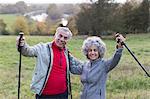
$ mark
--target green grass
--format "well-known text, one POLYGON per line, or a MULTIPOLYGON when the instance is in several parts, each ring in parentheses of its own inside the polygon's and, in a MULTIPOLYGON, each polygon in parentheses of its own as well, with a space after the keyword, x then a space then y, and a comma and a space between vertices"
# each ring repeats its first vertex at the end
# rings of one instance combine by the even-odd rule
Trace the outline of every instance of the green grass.
MULTIPOLYGON (((107 99, 149 99, 150 95, 150 78, 146 77, 145 74, 126 49, 125 49, 121 60, 117 67, 113 70, 109 74, 107 82, 107 99)), ((19 53, 17 52, 15 44, 16 36, 0 36, 0 80, 0 95, 1 99, 17 99, 17 94, 18 74, 19 53)), ((127 39, 126 43, 128 46, 134 53, 138 59, 145 67, 150 74, 150 38, 150 34, 142 34, 140 35, 127 35, 127 39)), ((21 84, 21 99, 34 99, 34 95, 30 90, 30 84, 35 63, 35 58, 32 58, 22 57, 21 84)), ((69 42, 68 46, 73 55, 82 60, 86 59, 82 53, 81 55, 81 48, 83 40, 83 39, 75 37, 69 42)), ((73 99, 79 99, 79 97, 82 85, 81 85, 79 76, 76 76, 72 75, 72 85, 73 99)), ((26 39, 29 44, 32 45, 36 44, 42 41, 43 42, 52 41, 53 37, 43 36, 26 36, 26 39)), ((103 40, 106 42, 107 48, 106 56, 104 57, 108 58, 111 57, 115 49, 115 41, 113 40, 103 40)))
POLYGON ((18 15, 10 14, 0 14, 0 19, 3 19, 4 23, 8 24, 7 25, 7 30, 11 31, 13 29, 11 28, 14 23, 16 19, 16 16, 18 15))

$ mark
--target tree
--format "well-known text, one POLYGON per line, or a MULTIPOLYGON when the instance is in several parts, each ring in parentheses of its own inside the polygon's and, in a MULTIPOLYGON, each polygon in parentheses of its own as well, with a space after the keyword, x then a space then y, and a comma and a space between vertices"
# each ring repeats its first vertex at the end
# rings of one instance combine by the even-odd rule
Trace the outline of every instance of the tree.
POLYGON ((139 23, 137 24, 136 25, 137 30, 139 28, 140 29, 139 32, 147 32, 147 30, 149 26, 149 14, 150 16, 149 11, 149 1, 147 0, 143 0, 143 2, 142 2, 137 10, 138 10, 137 13, 138 18, 137 18, 136 22, 138 19, 139 23))
POLYGON ((71 31, 72 31, 73 35, 77 35, 78 33, 75 21, 75 16, 74 18, 73 16, 69 18, 69 21, 68 26, 71 31))
POLYGON ((50 4, 46 12, 47 12, 48 16, 47 19, 56 20, 61 18, 62 14, 62 13, 58 8, 56 4, 50 4))
POLYGON ((23 14, 27 12, 27 6, 25 2, 24 1, 20 1, 18 2, 14 5, 17 9, 17 13, 19 13, 23 14))
POLYGON ((128 32, 132 32, 136 29, 134 29, 134 25, 132 24, 134 24, 132 20, 134 19, 133 14, 133 4, 132 6, 131 2, 126 2, 122 7, 122 14, 124 22, 123 21, 124 26, 122 27, 125 27, 127 33, 128 32))
POLYGON ((9 14, 17 14, 15 13, 19 14, 17 13, 21 14, 25 14, 23 13, 27 12, 28 8, 25 2, 24 1, 20 1, 15 4, 10 4, 2 5, 0 8, 0 13, 9 14))
POLYGON ((114 6, 114 4, 110 2, 112 0, 99 0, 93 4, 86 6, 85 6, 81 8, 82 10, 78 15, 77 22, 77 26, 79 30, 79 33, 82 32, 88 33, 88 35, 100 35, 104 32, 110 29, 111 29, 110 19, 111 17, 111 13, 114 6))
POLYGON ((132 1, 132 0, 131 1, 124 4, 123 9, 123 14, 125 27, 128 31, 129 32, 136 33, 140 33, 147 32, 149 21, 149 4, 148 0, 143 0, 142 3, 137 4, 133 3, 136 1, 132 1))
POLYGON ((0 34, 8 34, 8 32, 6 30, 7 25, 4 23, 3 19, 0 19, 0 34))
POLYGON ((24 18, 26 17, 20 16, 18 17, 17 17, 15 22, 13 26, 12 25, 13 29, 11 30, 14 30, 14 33, 17 34, 21 31, 22 31, 27 35, 29 35, 28 23, 26 19, 24 18))
POLYGON ((47 27, 45 23, 46 22, 37 22, 37 27, 36 25, 37 29, 37 34, 43 35, 47 35, 48 34, 47 27))
POLYGON ((122 11, 122 6, 121 8, 120 4, 114 4, 114 7, 111 12, 109 16, 108 15, 108 19, 107 19, 110 25, 109 26, 109 31, 110 29, 113 33, 113 31, 118 32, 124 33, 126 30, 124 26, 124 23, 122 11))
POLYGON ((35 35, 37 31, 36 22, 30 20, 28 23, 29 31, 30 35, 35 35))
POLYGON ((91 14, 91 5, 89 5, 85 4, 86 5, 82 4, 84 5, 81 5, 81 11, 77 14, 76 23, 78 31, 80 35, 88 35, 91 30, 91 17, 92 19, 91 14))

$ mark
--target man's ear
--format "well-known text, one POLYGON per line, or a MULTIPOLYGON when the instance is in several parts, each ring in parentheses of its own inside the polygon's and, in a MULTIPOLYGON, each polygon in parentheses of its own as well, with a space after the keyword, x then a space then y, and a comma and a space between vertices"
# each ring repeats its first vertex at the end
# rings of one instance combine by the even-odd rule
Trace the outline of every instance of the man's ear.
POLYGON ((56 38, 58 35, 58 33, 55 33, 53 37, 56 38))

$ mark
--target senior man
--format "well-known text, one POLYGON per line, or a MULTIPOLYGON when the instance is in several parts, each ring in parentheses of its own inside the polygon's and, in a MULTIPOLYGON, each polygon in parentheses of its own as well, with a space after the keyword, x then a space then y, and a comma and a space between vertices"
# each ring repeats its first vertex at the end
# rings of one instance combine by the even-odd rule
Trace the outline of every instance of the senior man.
MULTIPOLYGON (((22 44, 21 53, 22 55, 30 57, 36 57, 36 64, 33 76, 31 86, 31 90, 36 93, 35 94, 36 99, 68 99, 68 94, 69 86, 68 79, 69 69, 69 65, 68 52, 66 46, 67 42, 72 36, 72 34, 68 27, 58 27, 55 34, 54 39, 52 42, 42 43, 36 44, 38 45, 30 46, 28 45, 26 41, 25 43, 25 38, 21 39, 21 46, 22 44)), ((19 44, 19 38, 17 38, 17 44, 19 44)))

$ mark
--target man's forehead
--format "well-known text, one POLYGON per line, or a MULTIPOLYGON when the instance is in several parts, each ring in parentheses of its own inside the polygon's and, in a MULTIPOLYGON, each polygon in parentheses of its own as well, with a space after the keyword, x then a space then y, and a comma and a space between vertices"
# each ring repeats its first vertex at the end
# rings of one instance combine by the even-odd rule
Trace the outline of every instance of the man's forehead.
POLYGON ((57 34, 60 35, 61 35, 65 37, 69 37, 69 34, 66 32, 64 32, 62 31, 57 34))

